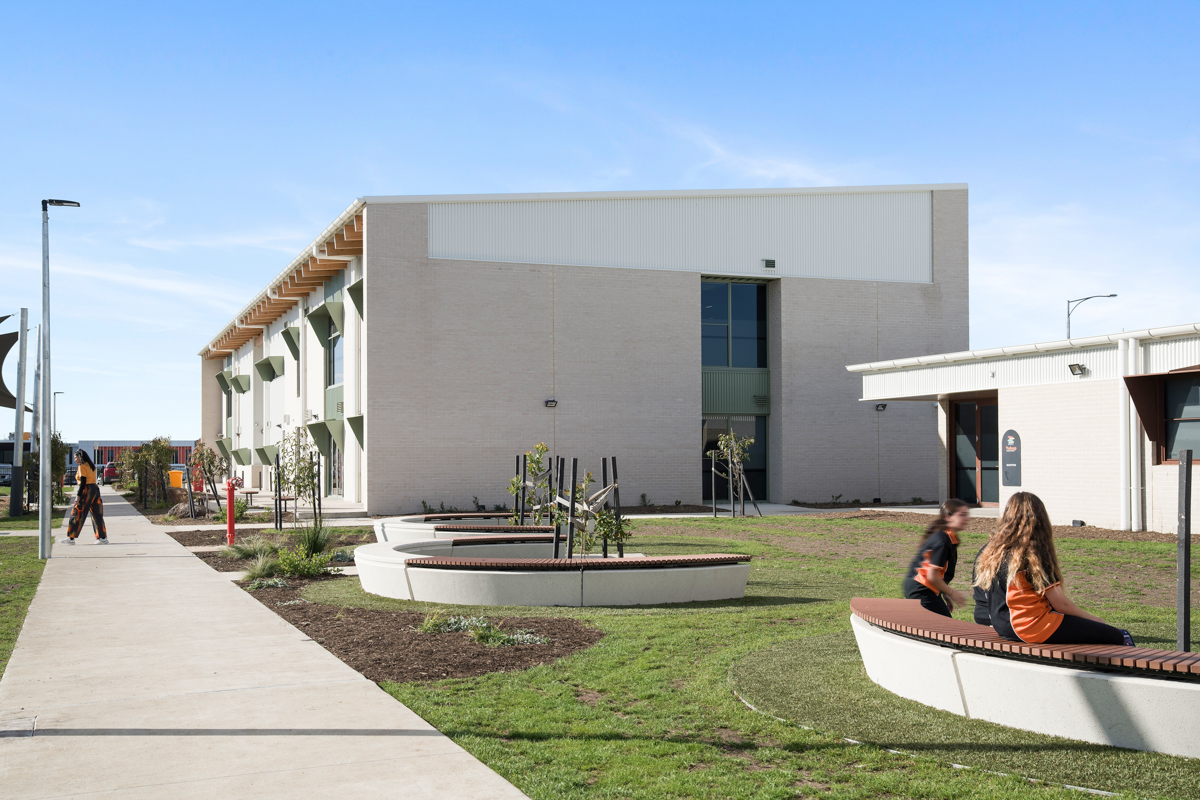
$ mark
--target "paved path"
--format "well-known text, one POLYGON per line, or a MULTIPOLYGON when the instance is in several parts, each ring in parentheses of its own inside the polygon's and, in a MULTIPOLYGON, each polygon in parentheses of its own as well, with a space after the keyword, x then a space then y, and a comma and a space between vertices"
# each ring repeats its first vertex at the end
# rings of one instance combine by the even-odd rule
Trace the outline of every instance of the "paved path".
POLYGON ((92 545, 90 528, 75 547, 56 543, 12 657, 0 683, 0 795, 7 800, 60 797, 199 798, 521 798, 523 794, 460 747, 153 526, 110 489, 104 497, 111 546, 92 545))

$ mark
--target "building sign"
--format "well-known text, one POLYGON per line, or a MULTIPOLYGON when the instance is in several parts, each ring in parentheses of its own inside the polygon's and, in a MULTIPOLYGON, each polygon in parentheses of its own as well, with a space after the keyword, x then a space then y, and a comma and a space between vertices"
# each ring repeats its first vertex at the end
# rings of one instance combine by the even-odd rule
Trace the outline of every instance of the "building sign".
POLYGON ((1002 486, 1021 486, 1021 443, 1019 434, 1013 430, 1008 430, 1003 434, 1001 442, 1002 472, 1002 486))

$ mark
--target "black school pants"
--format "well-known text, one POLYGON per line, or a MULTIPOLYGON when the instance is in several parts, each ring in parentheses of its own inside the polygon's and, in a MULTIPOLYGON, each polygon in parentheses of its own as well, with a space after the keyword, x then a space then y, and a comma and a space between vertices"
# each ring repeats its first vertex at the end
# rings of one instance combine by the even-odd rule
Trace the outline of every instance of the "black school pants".
POLYGON ((1058 628, 1044 643, 1051 644, 1097 644, 1124 645, 1125 641, 1122 631, 1106 624, 1075 616, 1065 615, 1058 628))
POLYGON ((952 616, 950 611, 944 600, 940 595, 922 586, 920 590, 910 590, 906 593, 907 599, 918 599, 923 607, 938 614, 948 617, 952 616))

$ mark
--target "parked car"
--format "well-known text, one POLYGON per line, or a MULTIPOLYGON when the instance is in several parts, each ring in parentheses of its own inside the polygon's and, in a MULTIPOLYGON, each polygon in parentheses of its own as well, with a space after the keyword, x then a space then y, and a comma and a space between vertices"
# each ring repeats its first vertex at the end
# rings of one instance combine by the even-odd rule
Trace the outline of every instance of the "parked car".
POLYGON ((75 486, 77 482, 76 477, 77 467, 73 465, 66 468, 63 480, 63 486, 75 486))
POLYGON ((109 462, 103 466, 101 481, 105 485, 111 484, 119 478, 119 473, 116 462, 109 462))
POLYGON ((0 486, 11 486, 12 474, 12 469, 11 465, 0 465, 0 486))

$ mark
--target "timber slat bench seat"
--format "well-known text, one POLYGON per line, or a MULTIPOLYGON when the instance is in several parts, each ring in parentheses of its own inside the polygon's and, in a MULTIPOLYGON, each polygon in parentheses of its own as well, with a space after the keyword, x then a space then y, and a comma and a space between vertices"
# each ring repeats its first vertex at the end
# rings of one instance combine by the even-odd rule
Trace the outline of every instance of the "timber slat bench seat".
POLYGON ((553 533, 554 526, 517 525, 511 526, 457 525, 434 525, 434 532, 465 533, 477 532, 496 533, 553 533))
MULTIPOLYGON (((528 534, 483 536, 476 536, 455 538, 447 540, 452 546, 523 543, 538 543, 553 544, 553 534, 529 533, 528 534)), ((564 541, 560 535, 560 543, 564 541)))
POLYGON ((945 617, 924 609, 917 600, 853 598, 850 621, 867 675, 874 683, 903 698, 956 714, 1020 729, 1095 743, 1200 758, 1200 654, 1145 648, 1092 645, 1030 644, 1003 639, 991 627, 945 617))
POLYGON ((426 557, 408 558, 407 563, 408 567, 439 569, 504 571, 526 572, 533 571, 565 571, 623 569, 657 569, 724 565, 749 562, 752 556, 736 554, 701 554, 695 555, 628 558, 510 559, 458 557, 426 557))
POLYGON ((1200 680, 1200 654, 1144 648, 1116 647, 1109 645, 1076 645, 1030 644, 1010 641, 1000 636, 990 627, 945 617, 923 608, 918 600, 853 598, 851 608, 856 616, 874 625, 908 636, 928 640, 962 649, 984 652, 994 655, 1033 659, 1043 663, 1110 668, 1124 672, 1200 680))
POLYGON ((482 519, 505 518, 512 516, 512 512, 508 511, 502 512, 445 512, 433 513, 421 515, 424 522, 432 522, 453 520, 460 519, 482 519))

